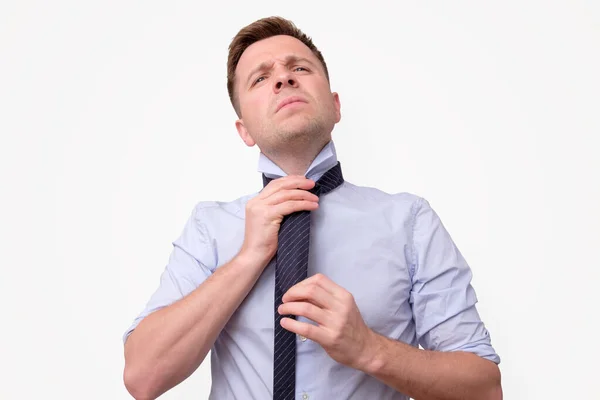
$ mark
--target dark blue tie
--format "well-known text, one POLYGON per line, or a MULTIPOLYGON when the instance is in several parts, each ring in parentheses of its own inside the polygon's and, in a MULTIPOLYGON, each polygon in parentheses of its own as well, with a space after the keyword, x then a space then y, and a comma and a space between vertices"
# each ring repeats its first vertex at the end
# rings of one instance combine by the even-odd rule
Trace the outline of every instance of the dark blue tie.
MULTIPOLYGON (((282 298, 289 288, 307 278, 308 257, 310 232, 310 211, 301 211, 283 217, 278 236, 278 249, 276 255, 275 290, 274 356, 274 373, 273 388, 274 400, 295 400, 296 345, 296 335, 280 326, 280 320, 284 317, 277 312, 277 308, 282 304, 282 298)), ((339 161, 317 181, 315 187, 309 191, 318 196, 324 195, 341 185, 344 181, 339 161)), ((263 175, 263 183, 265 186, 272 180, 263 175)), ((286 317, 295 319, 295 315, 286 317)))

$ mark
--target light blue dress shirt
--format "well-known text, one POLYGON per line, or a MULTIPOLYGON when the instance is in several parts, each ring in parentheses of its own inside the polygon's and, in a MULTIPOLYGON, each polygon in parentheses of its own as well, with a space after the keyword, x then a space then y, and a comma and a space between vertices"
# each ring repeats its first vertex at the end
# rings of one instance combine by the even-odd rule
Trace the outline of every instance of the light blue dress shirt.
MULTIPOLYGON (((356 186, 346 181, 339 188, 321 198, 319 209, 311 213, 311 234, 308 276, 321 273, 352 293, 366 324, 375 331, 387 337, 430 350, 471 352, 497 363, 501 362, 491 344, 489 335, 476 310, 477 299, 471 283, 471 270, 437 215, 426 200, 409 193, 388 194, 373 188, 356 186)), ((273 371, 274 299, 274 263, 270 262, 251 291, 219 335, 211 351, 212 385, 210 400, 249 399, 262 400, 272 398, 273 371)), ((124 341, 145 316, 182 298, 194 290, 218 268, 232 259, 239 251, 243 242, 245 205, 257 192, 230 202, 201 202, 196 205, 180 236, 173 244, 173 249, 157 289, 142 312, 124 334, 124 341)), ((405 400, 409 398, 369 375, 337 363, 315 342, 298 336, 297 343, 296 400, 356 399, 405 400)), ((331 141, 320 153, 304 175, 315 180, 338 162, 334 145, 331 141)), ((259 171, 273 178, 287 175, 262 153, 259 160, 259 171)))

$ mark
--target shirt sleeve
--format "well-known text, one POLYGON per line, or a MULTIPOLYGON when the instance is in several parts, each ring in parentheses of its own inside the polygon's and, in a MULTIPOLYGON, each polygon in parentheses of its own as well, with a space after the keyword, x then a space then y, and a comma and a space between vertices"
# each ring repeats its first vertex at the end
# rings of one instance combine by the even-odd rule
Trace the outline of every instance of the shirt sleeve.
POLYGON ((213 273, 214 269, 207 266, 213 264, 214 254, 206 229, 199 217, 202 208, 200 203, 194 209, 178 239, 173 243, 173 248, 166 266, 161 275, 159 286, 150 298, 142 312, 135 319, 132 324, 123 335, 123 343, 127 338, 144 318, 150 314, 175 302, 184 297, 195 289, 213 273))
POLYGON ((419 343, 424 349, 440 351, 460 351, 471 352, 498 364, 501 360, 492 347, 490 336, 476 309, 477 297, 471 284, 472 272, 436 213, 425 199, 420 198, 413 207, 413 239, 411 267, 412 271, 412 287, 410 299, 419 343))

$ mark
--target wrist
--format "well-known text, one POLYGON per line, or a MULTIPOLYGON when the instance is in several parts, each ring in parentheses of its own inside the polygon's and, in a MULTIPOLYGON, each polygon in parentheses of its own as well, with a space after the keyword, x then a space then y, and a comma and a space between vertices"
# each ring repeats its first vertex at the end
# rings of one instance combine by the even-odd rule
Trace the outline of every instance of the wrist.
POLYGON ((384 356, 386 353, 386 338, 369 329, 369 332, 363 353, 359 362, 358 369, 372 376, 378 373, 384 366, 384 356))
POLYGON ((265 257, 264 254, 258 254, 250 252, 245 250, 241 250, 236 256, 235 258, 238 264, 242 265, 246 268, 256 269, 263 270, 269 262, 272 257, 270 258, 265 257))

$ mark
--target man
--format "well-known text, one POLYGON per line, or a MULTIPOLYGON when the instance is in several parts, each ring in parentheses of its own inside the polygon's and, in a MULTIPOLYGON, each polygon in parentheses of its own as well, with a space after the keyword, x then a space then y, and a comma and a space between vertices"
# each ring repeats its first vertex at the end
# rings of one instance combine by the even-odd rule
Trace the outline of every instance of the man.
POLYGON ((341 117, 339 95, 331 92, 326 62, 311 40, 286 19, 266 17, 242 29, 231 42, 228 63, 228 91, 237 114, 236 129, 246 145, 260 147, 259 171, 263 173, 263 190, 230 202, 199 202, 173 249, 159 287, 125 336, 125 385, 136 399, 153 399, 186 379, 200 365, 211 348, 212 386, 210 399, 408 399, 501 399, 502 395, 497 356, 475 308, 476 298, 471 284, 471 271, 428 201, 408 193, 387 194, 373 188, 358 187, 344 180, 330 133, 341 117))

